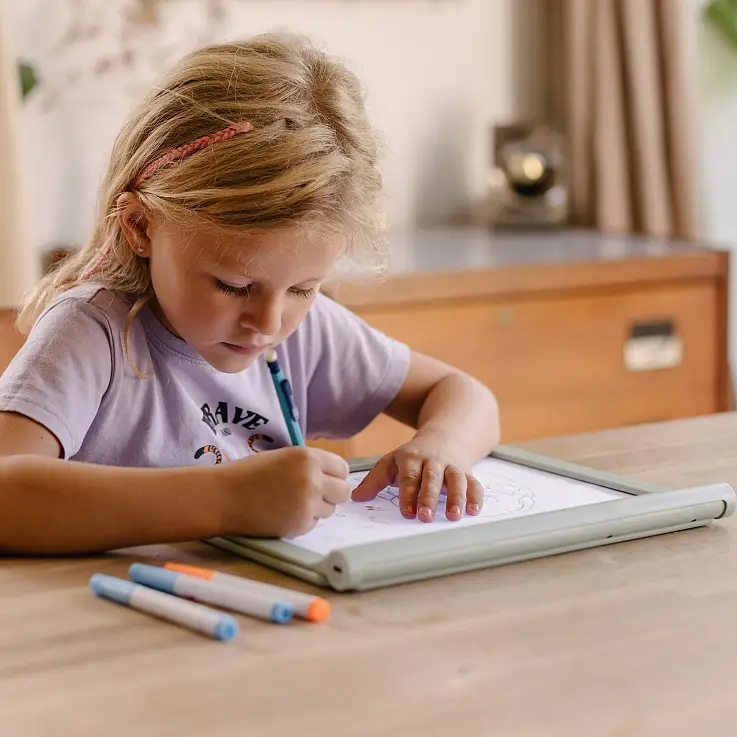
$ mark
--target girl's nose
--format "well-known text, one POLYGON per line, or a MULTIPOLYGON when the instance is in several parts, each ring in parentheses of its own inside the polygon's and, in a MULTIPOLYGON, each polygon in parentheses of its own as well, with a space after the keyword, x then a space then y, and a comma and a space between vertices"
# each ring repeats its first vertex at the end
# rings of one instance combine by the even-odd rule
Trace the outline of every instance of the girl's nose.
POLYGON ((282 323, 282 301, 278 296, 252 295, 247 302, 245 308, 240 317, 240 325, 253 330, 263 335, 271 336, 279 333, 282 323))

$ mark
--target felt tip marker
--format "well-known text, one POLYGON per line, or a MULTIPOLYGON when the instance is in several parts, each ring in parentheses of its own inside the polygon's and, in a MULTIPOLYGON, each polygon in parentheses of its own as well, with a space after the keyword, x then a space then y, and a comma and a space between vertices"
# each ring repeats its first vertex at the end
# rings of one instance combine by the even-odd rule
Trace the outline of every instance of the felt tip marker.
POLYGON ((299 414, 294 399, 290 382, 284 375, 278 361, 277 352, 273 347, 265 352, 265 358, 270 371, 282 413, 284 417, 292 445, 305 445, 299 422, 299 414))
POLYGON ((129 576, 133 581, 167 593, 211 604, 219 607, 276 623, 282 624, 290 621, 293 615, 293 605, 274 596, 260 592, 239 590, 234 587, 208 581, 192 576, 155 566, 135 563, 129 567, 129 576))
POLYGON ((183 626, 222 641, 232 640, 239 631, 238 622, 230 615, 135 583, 98 572, 90 578, 89 585, 93 593, 97 596, 152 615, 164 620, 183 626))
POLYGON ((293 606, 294 616, 313 622, 322 622, 330 616, 330 603, 324 598, 242 577, 219 572, 210 569, 183 564, 173 563, 166 563, 164 568, 174 571, 232 587, 245 591, 262 592, 266 595, 273 596, 289 603, 293 606))

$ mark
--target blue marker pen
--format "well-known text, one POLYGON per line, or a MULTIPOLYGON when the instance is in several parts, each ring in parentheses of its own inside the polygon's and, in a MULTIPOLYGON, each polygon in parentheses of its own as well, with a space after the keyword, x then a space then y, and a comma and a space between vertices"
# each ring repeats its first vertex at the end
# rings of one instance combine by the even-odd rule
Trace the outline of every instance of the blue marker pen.
POLYGON ((148 613, 157 617, 189 628, 223 641, 232 640, 239 631, 238 622, 230 615, 193 602, 122 579, 98 573, 90 578, 89 585, 95 595, 134 609, 148 613))
POLYGON ((244 591, 220 583, 216 583, 156 566, 134 563, 129 568, 129 576, 134 582, 174 595, 213 605, 272 622, 282 624, 290 621, 293 614, 293 608, 291 604, 270 592, 244 591))
POLYGON ((272 348, 266 352, 266 361, 271 373, 278 399, 289 433, 292 445, 305 445, 299 422, 299 416, 289 381, 284 375, 278 363, 276 351, 272 348))

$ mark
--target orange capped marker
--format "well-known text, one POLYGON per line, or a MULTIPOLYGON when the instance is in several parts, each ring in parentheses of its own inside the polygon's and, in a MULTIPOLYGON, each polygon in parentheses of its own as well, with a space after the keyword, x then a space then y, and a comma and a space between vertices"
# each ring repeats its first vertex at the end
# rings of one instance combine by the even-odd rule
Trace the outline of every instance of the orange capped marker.
POLYGON ((330 616, 330 603, 323 598, 238 576, 218 572, 210 569, 177 563, 166 563, 164 567, 169 570, 230 586, 250 591, 278 595, 280 600, 293 605, 293 615, 312 622, 322 622, 330 616))

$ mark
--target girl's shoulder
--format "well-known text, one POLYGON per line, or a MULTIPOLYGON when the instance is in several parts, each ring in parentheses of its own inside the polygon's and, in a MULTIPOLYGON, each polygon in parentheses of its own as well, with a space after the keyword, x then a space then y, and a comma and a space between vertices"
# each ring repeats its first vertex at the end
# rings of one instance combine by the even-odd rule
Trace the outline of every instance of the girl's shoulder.
POLYGON ((93 321, 98 322, 107 332, 123 332, 127 317, 133 305, 131 299, 95 284, 84 284, 66 290, 55 296, 39 316, 33 330, 42 324, 54 323, 60 329, 73 328, 76 323, 93 321))
MULTIPOLYGON (((36 346, 41 352, 60 351, 81 356, 107 354, 111 362, 111 370, 121 363, 125 354, 125 338, 126 323, 135 301, 130 298, 95 284, 85 284, 70 288, 55 296, 38 317, 27 338, 27 346, 36 346)), ((139 352, 147 349, 147 342, 141 329, 134 329, 130 339, 137 344, 139 352)))

